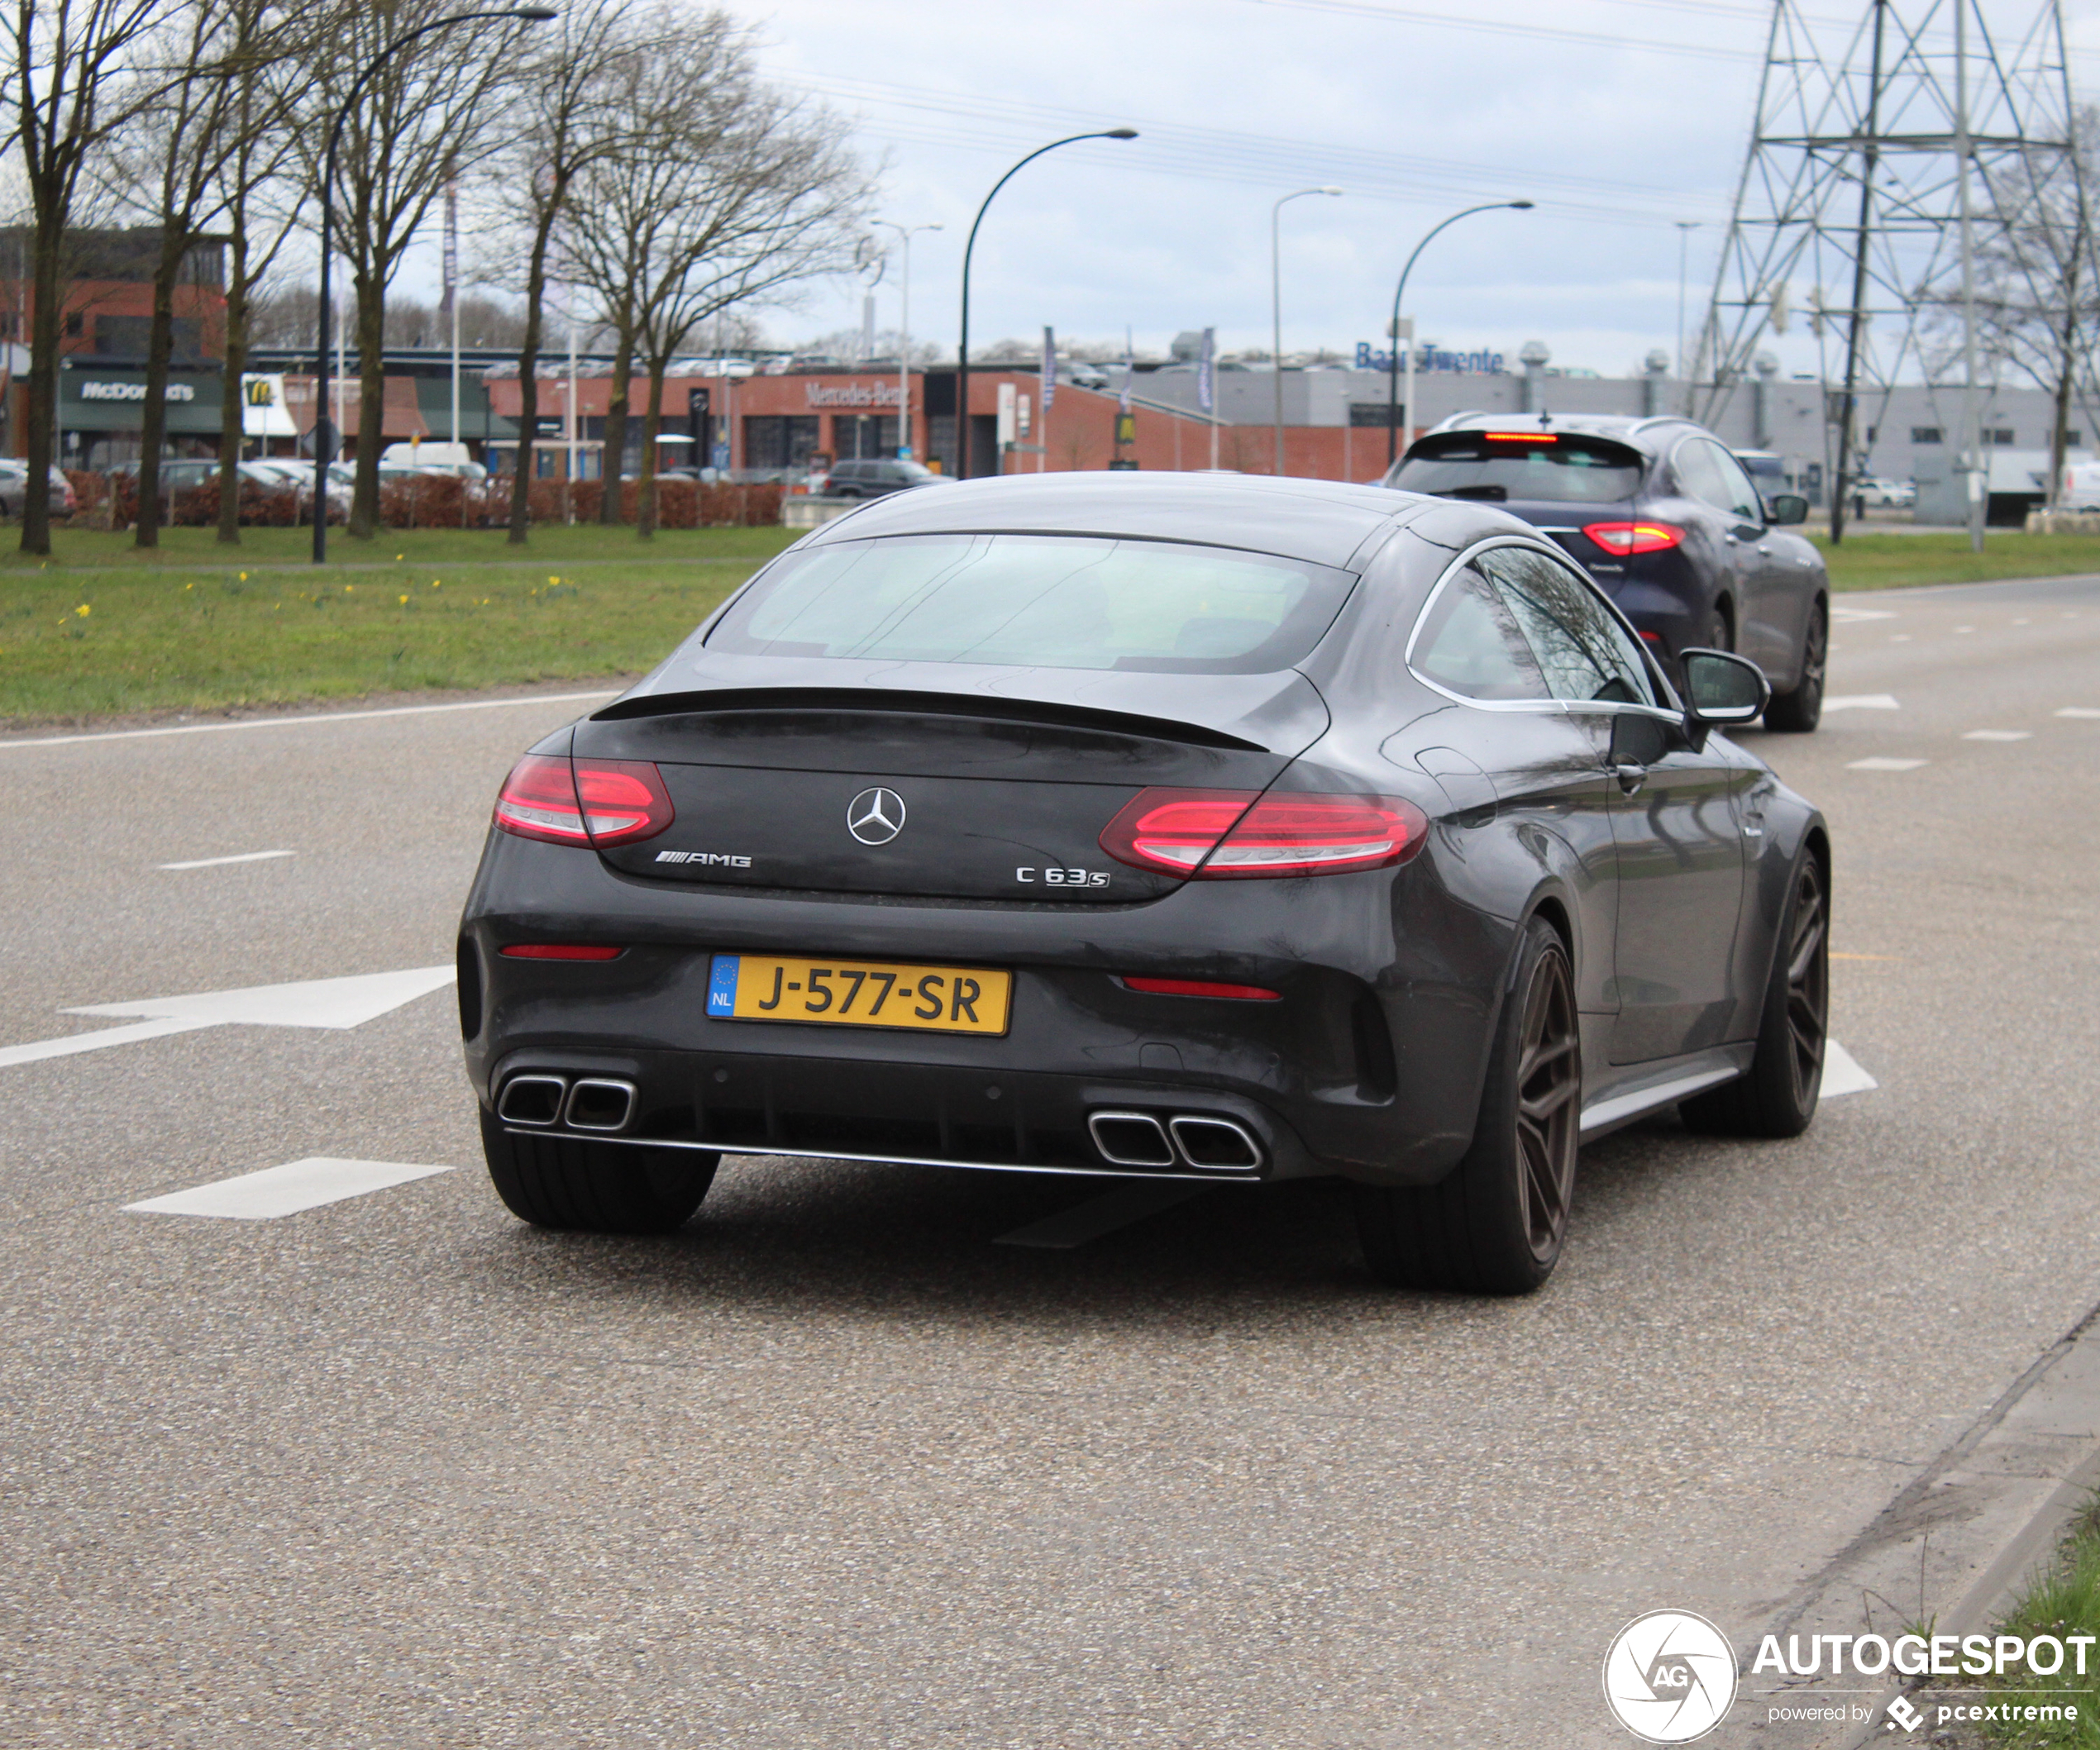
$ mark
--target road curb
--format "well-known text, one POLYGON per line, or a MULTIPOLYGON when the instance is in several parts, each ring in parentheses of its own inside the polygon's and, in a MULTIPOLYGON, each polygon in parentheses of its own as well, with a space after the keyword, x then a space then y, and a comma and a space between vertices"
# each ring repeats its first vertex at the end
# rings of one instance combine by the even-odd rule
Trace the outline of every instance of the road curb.
MULTIPOLYGON (((1915 1621, 1932 1620, 1939 1634, 1984 1631, 2012 1593, 2052 1553, 2071 1514, 2100 1477, 2100 1304, 2097 1304, 2029 1366, 1961 1436, 1924 1467, 1843 1551, 1807 1580, 1763 1629, 1785 1647, 1789 1635, 1874 1633, 1892 1638, 1915 1621)), ((1925 1729, 1900 1737, 1890 1729, 1885 1708, 1912 1684, 1887 1685, 1871 1698, 1868 1722, 1837 1726, 1758 1722, 1754 1742, 1769 1749, 1856 1750, 1869 1743, 1925 1743, 1925 1729)), ((1790 1680, 1769 1699, 1798 1707, 1866 1696, 1861 1678, 1829 1675, 1790 1680)))

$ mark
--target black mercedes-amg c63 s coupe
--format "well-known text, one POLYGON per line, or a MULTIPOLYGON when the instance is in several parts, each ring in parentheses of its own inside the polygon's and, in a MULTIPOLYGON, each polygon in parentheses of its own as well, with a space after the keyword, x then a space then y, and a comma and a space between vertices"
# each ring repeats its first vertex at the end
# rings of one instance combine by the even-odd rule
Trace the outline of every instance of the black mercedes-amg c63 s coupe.
POLYGON ((1815 1111, 1825 1037, 1830 852, 1821 816, 1720 730, 1756 718, 1769 695, 1756 666, 1724 651, 1681 651, 1684 701, 1620 613, 1551 540, 1490 505, 1307 480, 1092 474, 990 479, 876 500, 814 532, 766 566, 632 692, 534 746, 504 784, 458 945, 462 1025, 494 1185, 519 1217, 556 1228, 664 1231, 695 1213, 723 1152, 1248 1183, 1324 1175, 1349 1180, 1369 1266, 1391 1283, 1504 1294, 1537 1288, 1563 1250, 1579 1143, 1672 1103, 1698 1131, 1795 1135, 1815 1111))

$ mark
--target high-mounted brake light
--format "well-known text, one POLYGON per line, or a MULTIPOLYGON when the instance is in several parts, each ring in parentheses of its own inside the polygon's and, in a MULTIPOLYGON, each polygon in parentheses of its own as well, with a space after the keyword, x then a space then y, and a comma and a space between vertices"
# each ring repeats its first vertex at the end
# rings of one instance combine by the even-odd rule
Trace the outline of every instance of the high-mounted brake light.
POLYGON ((1121 810, 1100 837, 1103 851, 1127 865, 1205 880, 1266 878, 1339 872, 1397 865, 1413 856, 1427 834, 1427 818, 1413 803, 1394 798, 1273 794, 1258 796, 1251 792, 1153 788, 1142 792, 1121 810))
POLYGON ((1130 975, 1124 975, 1121 981, 1127 988, 1146 994, 1253 1001, 1281 1001, 1281 993, 1264 988, 1236 984, 1130 975))
POLYGON ((1487 432, 1480 434, 1486 441, 1546 445, 1555 444, 1559 441, 1558 434, 1537 432, 1487 432))
POLYGON ((675 814, 656 767, 652 763, 527 756, 519 761, 504 783, 494 811, 496 827, 518 836, 563 844, 603 847, 654 837, 672 825, 675 814))
POLYGON ((1667 550, 1678 546, 1684 538, 1684 530, 1663 522, 1601 522, 1584 526, 1582 532, 1598 546, 1616 556, 1623 556, 1667 550))

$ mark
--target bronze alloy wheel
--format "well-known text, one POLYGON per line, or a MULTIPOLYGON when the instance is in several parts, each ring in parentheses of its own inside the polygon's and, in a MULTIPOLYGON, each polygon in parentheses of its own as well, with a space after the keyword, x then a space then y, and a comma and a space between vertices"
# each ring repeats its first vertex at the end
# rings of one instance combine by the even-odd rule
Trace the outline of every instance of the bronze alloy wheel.
POLYGON ((1797 875, 1787 963, 1786 1018, 1792 1050, 1788 1057, 1796 1105, 1811 1111, 1821 1080, 1827 1034, 1828 999, 1828 914, 1821 869, 1812 857, 1805 859, 1797 875))
POLYGON ((1534 1257, 1544 1264, 1556 1257, 1564 1238, 1576 1165, 1579 1131, 1580 1051, 1572 981, 1565 954, 1556 951, 1539 956, 1525 996, 1515 1109, 1520 1201, 1527 1238, 1534 1257))

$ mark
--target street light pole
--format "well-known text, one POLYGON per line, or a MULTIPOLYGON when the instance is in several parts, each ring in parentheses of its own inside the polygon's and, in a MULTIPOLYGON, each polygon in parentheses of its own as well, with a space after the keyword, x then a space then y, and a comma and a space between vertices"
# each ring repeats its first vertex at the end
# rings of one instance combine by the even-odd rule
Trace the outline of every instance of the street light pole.
MULTIPOLYGON (((437 19, 406 32, 382 48, 354 79, 336 113, 327 139, 322 179, 316 422, 313 429, 315 461, 313 558, 316 564, 327 562, 327 475, 335 436, 328 415, 330 318, 332 198, 340 138, 349 116, 365 86, 392 56, 418 39, 432 31, 469 22, 500 19, 535 22, 551 21, 559 15, 549 7, 524 7, 466 12, 437 19)), ((360 409, 360 428, 365 423, 360 409)))
POLYGON ((1324 185, 1299 190, 1279 198, 1272 207, 1272 371, 1273 384, 1275 475, 1281 478, 1285 470, 1282 406, 1280 297, 1280 214, 1282 205, 1307 195, 1342 196, 1344 191, 1337 187, 1324 185))
MULTIPOLYGON (((1391 345, 1389 360, 1388 468, 1398 457, 1397 441, 1401 420, 1399 390, 1401 341, 1399 331, 1406 284, 1415 262, 1429 243, 1444 229, 1472 214, 1494 210, 1530 210, 1534 203, 1527 198, 1513 201, 1484 204, 1464 209, 1447 217, 1423 236, 1405 264, 1395 294, 1391 334, 1391 345)), ((1411 404, 1407 409, 1407 418, 1411 422, 1413 412, 1411 404)))
POLYGON ((968 400, 968 347, 971 262, 976 238, 986 212, 999 192, 1018 171, 1036 158, 1065 145, 1091 139, 1133 140, 1139 136, 1134 129, 1125 127, 1065 137, 1038 149, 1015 163, 993 186, 979 208, 966 241, 962 267, 960 337, 956 385, 957 451, 957 479, 968 479, 970 463, 968 400))
POLYGON ((936 222, 907 227, 895 222, 877 219, 873 223, 895 231, 900 237, 901 248, 900 298, 901 301, 899 383, 900 390, 897 460, 911 460, 914 455, 909 388, 909 237, 919 231, 941 231, 943 226, 936 222))

